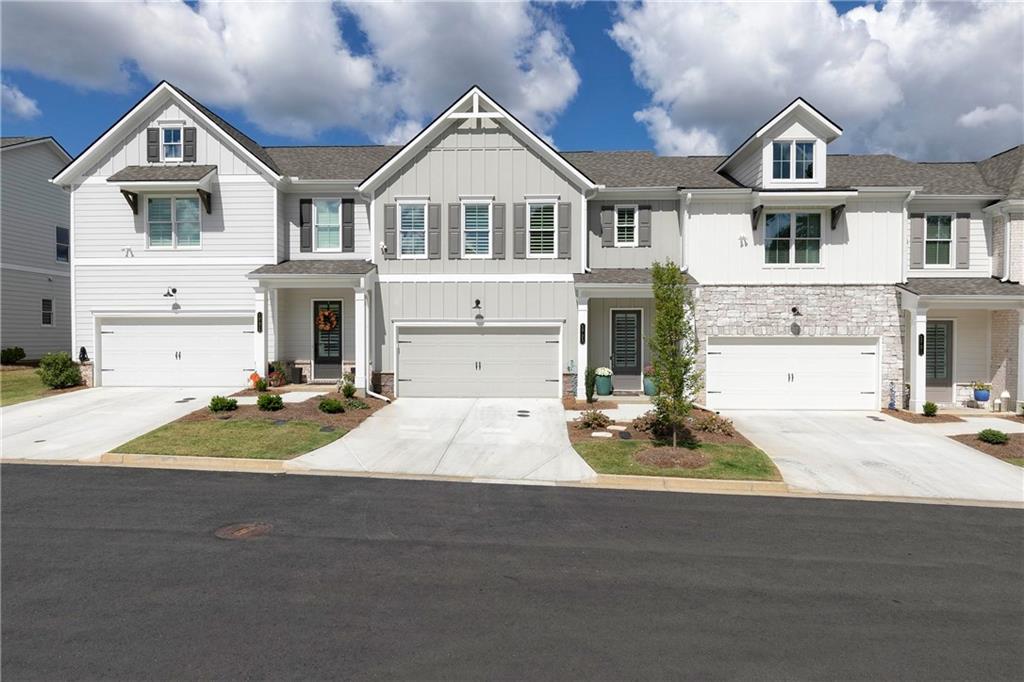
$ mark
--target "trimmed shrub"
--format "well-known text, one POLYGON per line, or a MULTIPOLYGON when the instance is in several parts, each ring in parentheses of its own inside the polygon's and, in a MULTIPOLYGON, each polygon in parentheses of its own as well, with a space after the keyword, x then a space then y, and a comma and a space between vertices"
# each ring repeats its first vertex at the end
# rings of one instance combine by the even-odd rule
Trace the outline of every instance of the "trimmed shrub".
POLYGON ((342 386, 341 391, 342 395, 347 399, 353 399, 356 393, 356 388, 354 383, 346 381, 342 386))
POLYGON ((596 368, 588 367, 585 372, 585 385, 586 399, 588 403, 594 402, 594 396, 596 389, 596 368))
POLYGON ((345 408, 340 400, 333 398, 323 398, 319 404, 319 410, 325 413, 332 414, 341 413, 345 411, 345 408))
POLYGON ((26 356, 24 349, 20 347, 14 346, 0 350, 0 364, 7 365, 11 365, 23 360, 26 356))
POLYGON ((938 410, 938 406, 933 402, 929 401, 925 402, 922 409, 924 416, 929 417, 933 417, 937 414, 938 410))
POLYGON ((67 352, 59 352, 44 355, 36 372, 44 384, 52 388, 65 388, 80 385, 82 381, 80 369, 67 352))
POLYGON ((590 410, 582 412, 576 420, 577 428, 591 430, 604 428, 608 426, 612 423, 612 419, 604 413, 598 410, 590 410))
POLYGON ((729 419, 716 414, 710 414, 694 419, 694 426, 698 431, 729 436, 734 435, 734 428, 733 423, 729 419))
POLYGON ((260 410, 267 411, 276 411, 282 409, 284 406, 282 397, 280 395, 272 393, 263 393, 257 397, 257 405, 260 410))
POLYGON ((258 392, 262 393, 268 391, 268 384, 265 378, 260 378, 255 381, 253 385, 254 389, 258 392))
POLYGON ((362 400, 357 398, 349 398, 344 401, 344 406, 348 409, 358 410, 369 409, 370 406, 362 400))
POLYGON ((635 418, 632 422, 632 428, 637 431, 648 433, 656 439, 662 439, 671 436, 672 430, 671 425, 662 413, 657 410, 649 410, 649 411, 635 418))
POLYGON ((994 429, 984 429, 977 434, 978 439, 986 443, 997 445, 1005 445, 1009 440, 1009 436, 1004 432, 994 429))
POLYGON ((236 410, 238 404, 236 399, 220 396, 213 396, 210 401, 209 408, 213 412, 223 412, 236 410))

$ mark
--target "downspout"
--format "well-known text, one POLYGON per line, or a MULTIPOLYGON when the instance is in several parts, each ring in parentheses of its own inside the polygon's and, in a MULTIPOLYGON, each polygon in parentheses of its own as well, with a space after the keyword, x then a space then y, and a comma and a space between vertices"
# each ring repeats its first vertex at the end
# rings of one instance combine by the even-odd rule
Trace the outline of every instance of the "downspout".
POLYGON ((589 213, 588 208, 589 200, 593 198, 602 187, 600 185, 589 190, 584 190, 582 197, 582 208, 581 225, 582 229, 581 250, 581 263, 583 272, 586 273, 592 272, 589 266, 589 232, 588 225, 589 213))
MULTIPOLYGON (((370 232, 371 262, 376 263, 378 250, 374 240, 375 234, 374 230, 375 224, 375 192, 367 196, 365 192, 359 190, 358 194, 363 200, 368 202, 368 225, 370 232)), ((367 396, 390 403, 391 399, 373 391, 368 387, 373 384, 371 380, 372 374, 372 353, 366 352, 366 366, 363 371, 367 379, 364 391, 367 396)), ((369 352, 375 340, 375 315, 372 307, 377 297, 371 297, 367 334, 369 340, 367 344, 369 352)))
POLYGON ((901 282, 905 284, 908 280, 907 255, 909 245, 907 235, 909 220, 909 204, 916 195, 916 189, 911 189, 903 203, 902 208, 902 221, 901 232, 902 232, 900 257, 901 265, 901 282))

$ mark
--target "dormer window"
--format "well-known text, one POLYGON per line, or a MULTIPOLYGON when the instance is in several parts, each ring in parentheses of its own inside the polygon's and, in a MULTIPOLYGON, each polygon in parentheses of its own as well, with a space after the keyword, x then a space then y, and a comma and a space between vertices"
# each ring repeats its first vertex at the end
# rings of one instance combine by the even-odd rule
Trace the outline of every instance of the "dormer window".
POLYGON ((815 142, 811 141, 803 141, 788 140, 773 142, 772 161, 772 178, 776 180, 806 180, 813 179, 814 153, 815 142))
POLYGON ((166 125, 160 127, 161 143, 161 152, 163 161, 183 161, 183 125, 166 125))

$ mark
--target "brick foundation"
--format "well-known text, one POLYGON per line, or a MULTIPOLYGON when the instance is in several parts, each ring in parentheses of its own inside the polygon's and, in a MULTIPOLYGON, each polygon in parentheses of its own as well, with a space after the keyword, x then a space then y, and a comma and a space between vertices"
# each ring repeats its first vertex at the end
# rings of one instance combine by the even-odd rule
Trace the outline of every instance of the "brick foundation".
POLYGON ((371 378, 371 382, 374 392, 390 397, 394 396, 394 373, 386 373, 374 372, 371 378))

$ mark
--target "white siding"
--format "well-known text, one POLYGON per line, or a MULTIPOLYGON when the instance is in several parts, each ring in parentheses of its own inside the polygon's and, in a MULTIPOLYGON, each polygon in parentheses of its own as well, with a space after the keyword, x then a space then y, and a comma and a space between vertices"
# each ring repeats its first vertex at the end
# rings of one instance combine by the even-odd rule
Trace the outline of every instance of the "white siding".
POLYGON ((756 147, 747 151, 733 162, 734 166, 733 177, 744 186, 751 187, 760 187, 762 180, 762 147, 756 147))
POLYGON ((320 252, 316 251, 304 252, 300 251, 299 203, 301 198, 353 198, 351 194, 331 193, 321 191, 282 193, 283 206, 279 207, 285 222, 288 246, 287 259, 292 260, 311 259, 315 260, 338 259, 349 259, 368 260, 372 259, 371 237, 369 227, 369 212, 368 204, 359 198, 355 198, 354 211, 354 231, 355 243, 353 252, 320 252))
POLYGON ((592 269, 607 268, 647 268, 654 262, 662 262, 668 258, 679 264, 681 254, 678 210, 679 206, 678 198, 653 200, 647 199, 612 199, 595 199, 588 202, 588 228, 589 264, 592 269), (651 226, 651 247, 603 247, 600 219, 601 206, 617 204, 639 205, 650 205, 652 209, 651 226))
POLYGON ((355 362, 354 307, 354 294, 352 289, 327 288, 329 289, 280 289, 278 295, 278 313, 282 331, 279 343, 280 353, 278 359, 285 361, 310 362, 312 353, 312 300, 342 300, 342 361, 346 366, 355 362))
MULTIPOLYGON (((991 242, 991 225, 987 223, 979 205, 974 203, 968 205, 946 202, 916 201, 911 203, 909 213, 947 213, 970 212, 970 267, 966 269, 929 267, 921 269, 908 269, 908 277, 926 277, 931 278, 954 277, 989 277, 993 275, 992 263, 993 257, 993 250, 991 242)), ((956 243, 956 231, 954 218, 953 238, 954 248, 956 243)), ((956 261, 955 255, 953 259, 954 265, 956 261)))

